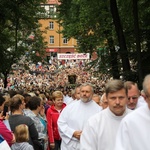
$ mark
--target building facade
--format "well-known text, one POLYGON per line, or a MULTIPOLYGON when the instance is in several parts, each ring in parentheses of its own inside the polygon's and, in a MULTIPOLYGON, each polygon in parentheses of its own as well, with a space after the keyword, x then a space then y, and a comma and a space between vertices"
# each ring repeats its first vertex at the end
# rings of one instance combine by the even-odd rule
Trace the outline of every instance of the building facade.
POLYGON ((56 6, 60 4, 59 3, 58 0, 48 0, 46 4, 41 4, 41 6, 42 8, 43 6, 47 13, 45 13, 41 14, 41 20, 40 18, 39 23, 42 25, 40 29, 44 31, 47 27, 47 32, 43 34, 47 43, 46 54, 48 56, 56 56, 57 53, 73 53, 77 50, 75 49, 76 45, 76 40, 72 38, 73 39, 68 40, 67 38, 63 37, 63 35, 58 32, 62 29, 61 28, 57 22, 56 17, 56 6))

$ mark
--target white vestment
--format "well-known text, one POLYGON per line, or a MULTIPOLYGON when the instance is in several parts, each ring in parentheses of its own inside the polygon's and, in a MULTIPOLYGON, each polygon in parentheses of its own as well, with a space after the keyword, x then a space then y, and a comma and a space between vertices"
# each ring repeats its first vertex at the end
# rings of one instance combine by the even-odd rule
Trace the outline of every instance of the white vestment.
POLYGON ((140 96, 138 99, 137 103, 136 108, 138 108, 142 106, 147 104, 143 96, 140 96))
POLYGON ((117 116, 113 113, 111 111, 108 106, 106 109, 95 115, 90 118, 84 128, 80 139, 80 150, 114 150, 115 140, 119 126, 120 123, 123 117, 125 117, 125 116, 132 111, 127 108, 122 116, 117 116))
POLYGON ((86 103, 85 103, 80 100, 79 100, 75 102, 70 104, 64 108, 59 117, 58 122, 58 127, 60 135, 62 139, 61 148, 61 150, 79 150, 80 148, 80 143, 78 139, 72 136, 75 131, 82 131, 85 124, 90 117, 95 114, 101 111, 102 109, 103 108, 99 106, 93 101, 92 100, 86 103))
POLYGON ((73 98, 68 96, 69 95, 63 97, 63 99, 65 104, 68 105, 72 100, 73 102, 73 98))
POLYGON ((148 106, 149 105, 145 105, 135 110, 123 119, 120 125, 117 136, 116 141, 116 143, 115 150, 150 150, 150 140, 149 142, 150 136, 150 110, 148 106))

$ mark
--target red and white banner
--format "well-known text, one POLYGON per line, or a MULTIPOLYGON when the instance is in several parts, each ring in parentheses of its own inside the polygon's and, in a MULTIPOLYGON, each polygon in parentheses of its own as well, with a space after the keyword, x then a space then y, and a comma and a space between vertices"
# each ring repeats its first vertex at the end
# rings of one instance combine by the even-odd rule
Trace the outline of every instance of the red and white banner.
POLYGON ((66 53, 57 53, 57 58, 60 59, 66 60, 67 58, 67 60, 70 59, 75 59, 73 60, 78 59, 89 59, 89 53, 77 53, 73 54, 75 53, 70 54, 66 53))
POLYGON ((58 49, 56 49, 46 48, 46 52, 58 52, 58 49))

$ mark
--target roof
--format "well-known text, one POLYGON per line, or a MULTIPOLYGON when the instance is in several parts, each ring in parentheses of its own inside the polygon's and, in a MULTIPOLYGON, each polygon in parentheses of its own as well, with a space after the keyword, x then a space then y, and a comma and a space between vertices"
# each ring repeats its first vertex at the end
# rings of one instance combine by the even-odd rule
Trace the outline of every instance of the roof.
POLYGON ((59 0, 47 0, 47 4, 60 4, 59 0))

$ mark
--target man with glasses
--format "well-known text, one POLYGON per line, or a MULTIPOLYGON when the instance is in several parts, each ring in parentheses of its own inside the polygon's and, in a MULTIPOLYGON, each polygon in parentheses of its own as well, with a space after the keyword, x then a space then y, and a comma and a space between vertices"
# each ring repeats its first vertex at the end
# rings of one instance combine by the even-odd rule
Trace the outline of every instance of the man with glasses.
POLYGON ((150 74, 146 76, 143 83, 143 88, 145 95, 145 99, 147 103, 134 111, 124 118, 121 123, 119 128, 116 140, 116 145, 115 150, 149 150, 150 148, 149 138, 150 136, 150 74))
POLYGON ((126 81, 125 84, 127 86, 128 92, 128 98, 127 107, 132 110, 136 109, 138 106, 139 108, 138 101, 144 101, 140 95, 140 92, 138 86, 135 82, 130 81, 126 81))
POLYGON ((127 95, 127 89, 123 81, 119 80, 111 80, 113 81, 109 81, 106 85, 105 94, 106 92, 106 98, 108 102, 108 107, 99 113, 91 117, 86 124, 81 135, 80 144, 80 150, 114 150, 114 145, 117 132, 121 121, 131 110, 126 107, 128 98, 127 95))

